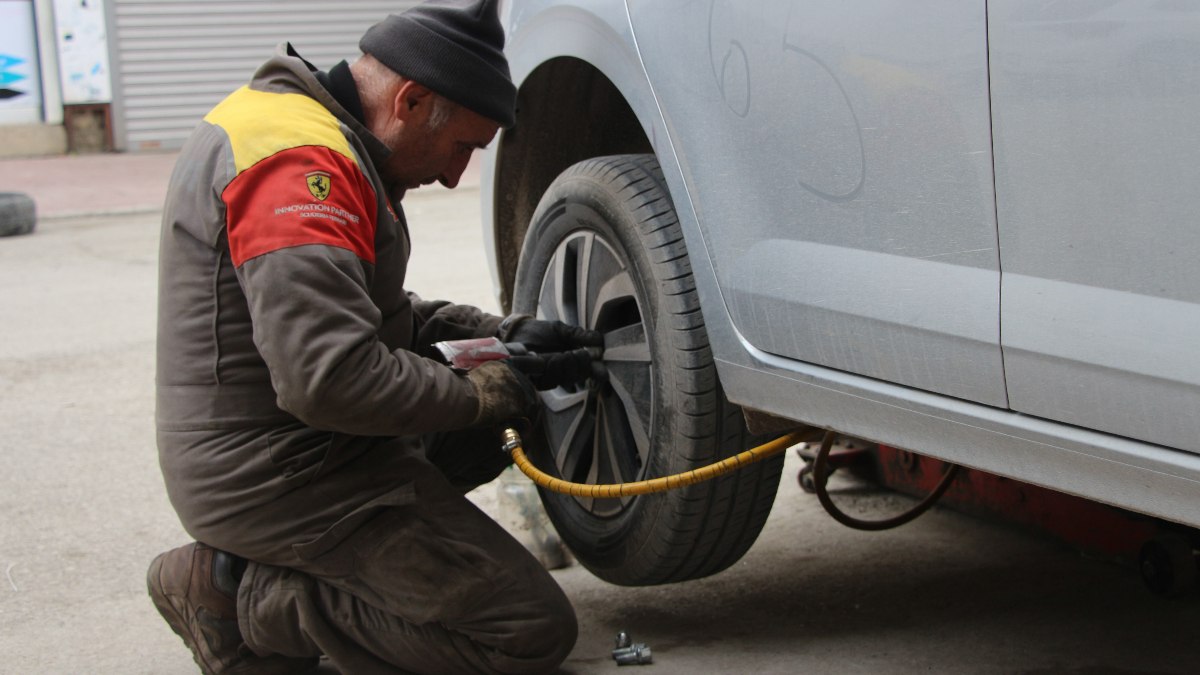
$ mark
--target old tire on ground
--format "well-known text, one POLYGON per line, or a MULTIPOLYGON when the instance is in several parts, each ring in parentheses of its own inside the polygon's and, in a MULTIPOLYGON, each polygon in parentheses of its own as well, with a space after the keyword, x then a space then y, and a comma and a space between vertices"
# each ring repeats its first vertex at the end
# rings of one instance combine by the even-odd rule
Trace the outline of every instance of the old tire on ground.
POLYGON ((32 233, 36 222, 35 205, 33 199, 26 194, 18 193, 0 192, 0 237, 32 233))
MULTIPOLYGON (((681 231, 657 162, 652 155, 628 155, 587 159, 563 172, 546 191, 535 213, 521 253, 514 295, 514 310, 600 330, 605 334, 607 379, 582 388, 561 388, 542 394, 548 408, 543 445, 531 444, 531 456, 541 468, 564 479, 593 484, 635 481, 690 470, 734 454, 763 439, 749 437, 739 409, 726 400, 718 380, 681 231)), ((714 574, 735 562, 750 548, 764 524, 778 486, 784 456, 780 455, 715 480, 666 493, 622 499, 592 500, 541 492, 551 520, 578 559, 598 577, 621 585, 645 585, 680 581, 714 574)))

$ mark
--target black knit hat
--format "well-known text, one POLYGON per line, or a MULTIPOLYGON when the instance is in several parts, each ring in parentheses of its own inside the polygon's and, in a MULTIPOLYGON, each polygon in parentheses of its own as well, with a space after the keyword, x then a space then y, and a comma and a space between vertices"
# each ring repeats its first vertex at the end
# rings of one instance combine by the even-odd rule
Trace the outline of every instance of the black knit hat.
POLYGON ((497 14, 497 0, 431 0, 397 15, 390 15, 366 31, 358 47, 398 74, 420 83, 448 99, 507 127, 515 123, 516 90, 512 82, 506 58, 503 53, 504 33, 497 14))

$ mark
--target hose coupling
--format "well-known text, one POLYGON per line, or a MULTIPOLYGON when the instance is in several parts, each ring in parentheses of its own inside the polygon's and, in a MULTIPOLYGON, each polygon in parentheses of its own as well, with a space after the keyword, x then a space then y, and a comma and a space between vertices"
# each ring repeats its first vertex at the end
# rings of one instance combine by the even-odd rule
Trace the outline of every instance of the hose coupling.
POLYGON ((507 455, 511 455, 514 449, 522 446, 522 440, 518 432, 513 427, 506 427, 502 433, 502 439, 503 443, 502 448, 503 452, 507 455))

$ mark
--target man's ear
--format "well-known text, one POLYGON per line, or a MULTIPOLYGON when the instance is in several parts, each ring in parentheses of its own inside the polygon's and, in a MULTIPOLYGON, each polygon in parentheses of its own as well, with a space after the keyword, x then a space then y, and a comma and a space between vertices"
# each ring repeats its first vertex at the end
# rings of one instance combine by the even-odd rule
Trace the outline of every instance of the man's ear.
POLYGON ((393 115, 407 124, 419 123, 428 117, 433 107, 434 93, 425 86, 413 81, 409 80, 404 82, 397 91, 393 104, 394 108, 393 115))

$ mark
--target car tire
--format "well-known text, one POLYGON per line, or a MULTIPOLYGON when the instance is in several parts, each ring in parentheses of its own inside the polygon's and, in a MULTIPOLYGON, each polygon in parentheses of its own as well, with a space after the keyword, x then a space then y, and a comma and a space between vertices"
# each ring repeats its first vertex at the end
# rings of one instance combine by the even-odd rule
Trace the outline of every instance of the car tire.
POLYGON ((0 237, 32 233, 36 223, 35 204, 32 198, 22 193, 16 193, 0 192, 0 237))
MULTIPOLYGON (((531 456, 541 469, 566 480, 593 484, 629 482, 691 470, 731 456, 762 440, 749 436, 740 409, 727 401, 717 377, 682 232, 657 161, 651 154, 593 158, 570 167, 551 184, 540 201, 523 245, 514 292, 514 310, 599 330, 605 334, 605 373, 585 386, 543 392, 546 411, 541 441, 530 445, 531 456)), ((721 571, 741 558, 757 538, 774 500, 783 464, 782 454, 716 479, 660 494, 603 500, 584 499, 541 491, 550 518, 577 559, 598 577, 620 585, 650 585, 698 578, 721 571)))

